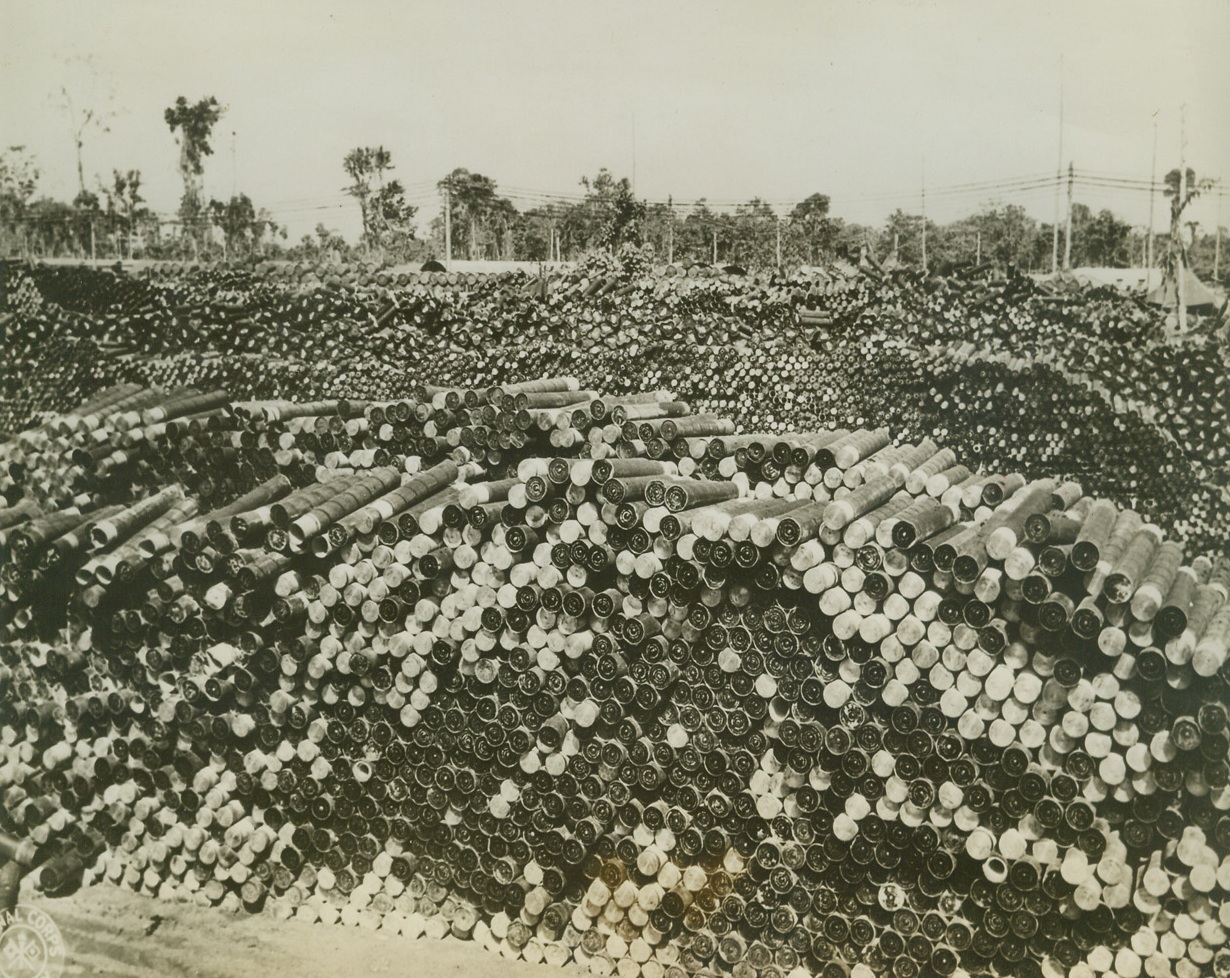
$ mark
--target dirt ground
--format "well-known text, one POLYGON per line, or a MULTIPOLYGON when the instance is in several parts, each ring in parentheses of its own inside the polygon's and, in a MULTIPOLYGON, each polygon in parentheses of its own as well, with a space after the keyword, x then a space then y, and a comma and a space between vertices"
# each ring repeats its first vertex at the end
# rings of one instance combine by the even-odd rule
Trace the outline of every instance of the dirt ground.
POLYGON ((110 978, 347 978, 352 975, 420 978, 576 978, 585 972, 506 960, 469 942, 410 938, 340 926, 276 920, 264 915, 232 914, 218 909, 161 901, 107 885, 95 885, 66 898, 50 899, 23 891, 22 900, 48 913, 61 931, 67 950, 64 976, 104 976, 110 978))

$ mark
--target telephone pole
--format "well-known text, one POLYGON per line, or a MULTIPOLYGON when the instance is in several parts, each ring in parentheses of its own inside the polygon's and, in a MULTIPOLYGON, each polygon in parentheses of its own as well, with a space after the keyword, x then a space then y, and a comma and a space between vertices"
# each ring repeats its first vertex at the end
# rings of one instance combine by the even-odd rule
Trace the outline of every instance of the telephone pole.
POLYGON ((1185 334, 1187 329, 1184 248, 1182 237, 1182 212, 1185 207, 1188 189, 1185 159, 1186 140, 1185 129, 1185 104, 1180 110, 1180 148, 1179 189, 1176 212, 1173 220, 1172 234, 1175 238, 1176 252, 1176 297, 1178 322, 1180 333, 1185 334))
POLYGON ((925 177, 925 158, 924 156, 922 167, 921 205, 922 215, 921 254, 922 269, 925 275, 927 267, 927 227, 926 204, 925 177))
POLYGON ((1064 258, 1064 270, 1071 270, 1071 247, 1073 216, 1073 194, 1074 172, 1073 164, 1070 160, 1068 170, 1067 199, 1067 215, 1065 235, 1064 258))
POLYGON ((445 243, 445 262, 446 266, 451 263, 451 186, 448 180, 446 179, 443 190, 444 196, 444 221, 445 243))
POLYGON ((779 216, 776 223, 776 267, 779 272, 782 266, 781 233, 781 220, 779 216))
POLYGON ((1218 203, 1215 238, 1215 247, 1213 271, 1213 278, 1215 282, 1219 280, 1220 248, 1221 244, 1222 218, 1222 192, 1219 184, 1218 191, 1218 203))
POLYGON ((1157 158, 1157 123, 1155 112, 1153 127, 1153 148, 1150 187, 1149 220, 1146 254, 1146 273, 1145 286, 1147 294, 1151 287, 1151 276, 1154 263, 1154 228, 1157 158))
POLYGON ((636 187, 636 165, 637 161, 636 140, 636 116, 635 107, 633 107, 631 114, 632 131, 631 135, 632 151, 632 163, 631 190, 635 195, 636 187))
POLYGON ((673 228, 674 224, 673 207, 673 197, 668 194, 668 252, 667 256, 668 264, 673 264, 673 228))
POLYGON ((1060 75, 1060 90, 1058 155, 1052 241, 1052 275, 1056 274, 1058 269, 1059 213, 1060 203, 1060 183, 1062 176, 1064 109, 1063 70, 1063 57, 1061 54, 1060 75))

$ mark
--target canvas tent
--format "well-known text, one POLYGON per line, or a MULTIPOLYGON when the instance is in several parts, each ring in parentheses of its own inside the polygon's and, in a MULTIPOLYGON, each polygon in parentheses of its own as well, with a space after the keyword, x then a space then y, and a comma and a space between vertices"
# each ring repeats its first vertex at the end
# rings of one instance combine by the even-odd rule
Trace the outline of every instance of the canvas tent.
MULTIPOLYGON (((1214 312, 1218 304, 1217 298, 1207 286, 1189 269, 1184 269, 1184 291, 1185 303, 1188 309, 1203 312, 1214 312)), ((1151 304, 1169 308, 1177 307, 1177 299, 1176 280, 1169 276, 1160 284, 1147 294, 1147 301, 1151 304)))
POLYGON ((1072 270, 1072 274, 1081 285, 1106 286, 1132 291, 1143 290, 1150 279, 1156 284, 1163 273, 1155 269, 1151 270, 1143 267, 1124 268, 1102 267, 1079 267, 1072 270))

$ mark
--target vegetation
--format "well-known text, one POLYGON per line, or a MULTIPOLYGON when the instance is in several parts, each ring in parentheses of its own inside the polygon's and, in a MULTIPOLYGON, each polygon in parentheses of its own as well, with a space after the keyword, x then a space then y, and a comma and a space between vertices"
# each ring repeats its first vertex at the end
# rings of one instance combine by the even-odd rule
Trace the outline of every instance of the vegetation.
POLYGON ((177 133, 180 150, 179 169, 184 188, 179 214, 184 231, 195 241, 201 225, 204 207, 202 197, 203 157, 213 154, 209 140, 214 126, 221 117, 223 110, 214 96, 203 98, 191 106, 183 96, 179 96, 175 104, 164 111, 164 118, 171 132, 177 133))
MULTIPOLYGON (((77 154, 78 194, 70 204, 38 195, 38 163, 20 146, 0 152, 0 255, 81 257, 361 259, 395 263, 446 257, 474 260, 574 261, 589 255, 635 248, 651 260, 791 269, 843 258, 854 262, 868 254, 880 263, 918 267, 924 261, 922 216, 898 209, 879 228, 860 225, 832 216, 830 195, 818 191, 781 213, 758 196, 732 209, 718 210, 702 199, 686 206, 638 199, 629 180, 605 169, 579 180, 580 192, 519 206, 501 192, 495 178, 459 166, 437 182, 442 204, 419 238, 418 207, 408 201, 404 184, 393 176, 393 154, 382 145, 358 147, 346 154, 341 165, 350 182, 345 191, 358 203, 362 232, 356 246, 323 224, 292 246, 285 243, 286 231, 245 193, 206 202, 203 193, 204 160, 212 154, 211 136, 225 109, 212 95, 191 103, 182 95, 164 113, 164 120, 177 139, 183 192, 176 221, 161 219, 144 205, 140 169, 115 170, 109 183, 87 190, 81 153, 88 129, 106 130, 107 110, 77 106, 67 87, 62 91, 77 154)), ((1054 228, 1031 217, 1021 205, 996 202, 945 226, 926 221, 926 265, 939 273, 981 261, 1025 271, 1051 270, 1054 228)), ((1155 235, 1153 252, 1169 267, 1179 259, 1207 280, 1216 276, 1230 286, 1230 272, 1217 254, 1217 231, 1184 219, 1188 203, 1212 185, 1189 172, 1182 201, 1178 169, 1165 177, 1165 193, 1172 203, 1170 228, 1155 235)), ((1141 266, 1147 251, 1146 235, 1107 209, 1097 211, 1078 201, 1071 214, 1071 266, 1141 266)))
POLYGON ((369 248, 375 247, 384 250, 403 251, 415 241, 414 217, 418 209, 406 201, 404 188, 398 179, 385 179, 393 167, 391 153, 382 146, 355 148, 344 158, 343 168, 353 182, 345 191, 359 202, 362 222, 362 243, 369 248))

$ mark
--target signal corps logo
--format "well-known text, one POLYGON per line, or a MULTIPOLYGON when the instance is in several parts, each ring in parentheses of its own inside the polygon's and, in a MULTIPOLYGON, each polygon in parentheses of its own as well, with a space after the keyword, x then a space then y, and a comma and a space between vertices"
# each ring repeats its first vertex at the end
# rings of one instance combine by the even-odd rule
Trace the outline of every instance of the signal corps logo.
POLYGON ((29 905, 19 904, 13 911, 0 913, 0 978, 60 978, 64 968, 66 953, 64 943, 57 925, 44 911, 29 905))

